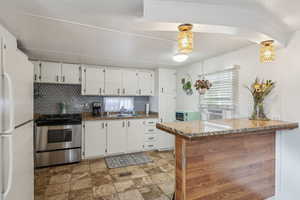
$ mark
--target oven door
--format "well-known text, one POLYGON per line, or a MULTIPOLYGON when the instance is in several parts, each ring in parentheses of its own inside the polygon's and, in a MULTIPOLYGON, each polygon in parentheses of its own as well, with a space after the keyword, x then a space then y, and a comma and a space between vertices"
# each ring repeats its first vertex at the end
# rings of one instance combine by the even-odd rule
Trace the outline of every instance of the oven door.
POLYGON ((35 135, 35 151, 39 152, 53 150, 57 150, 75 148, 81 147, 81 125, 65 125, 61 126, 38 126, 35 135))

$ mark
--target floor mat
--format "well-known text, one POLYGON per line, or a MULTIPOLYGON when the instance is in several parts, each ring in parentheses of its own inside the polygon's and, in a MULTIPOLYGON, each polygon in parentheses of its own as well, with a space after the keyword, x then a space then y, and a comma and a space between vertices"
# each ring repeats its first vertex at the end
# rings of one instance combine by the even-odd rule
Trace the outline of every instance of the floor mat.
POLYGON ((151 158, 147 155, 145 153, 141 152, 142 153, 135 153, 122 155, 109 157, 105 158, 106 163, 108 168, 112 168, 110 169, 116 168, 125 167, 129 166, 145 164, 151 162, 153 162, 151 158))

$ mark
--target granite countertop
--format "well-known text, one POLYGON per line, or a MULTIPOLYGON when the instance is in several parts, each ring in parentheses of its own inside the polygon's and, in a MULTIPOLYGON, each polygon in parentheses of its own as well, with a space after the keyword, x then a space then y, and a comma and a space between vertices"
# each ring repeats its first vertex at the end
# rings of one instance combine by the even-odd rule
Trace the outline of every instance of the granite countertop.
POLYGON ((157 128, 175 135, 181 136, 187 139, 191 140, 195 139, 199 139, 202 137, 221 135, 232 134, 248 133, 252 133, 260 131, 273 131, 287 129, 291 129, 298 128, 298 123, 294 123, 281 121, 276 121, 272 120, 268 121, 263 121, 244 119, 229 119, 227 120, 217 120, 203 121, 199 120, 195 121, 182 122, 160 123, 156 124, 157 128))
POLYGON ((85 121, 103 120, 118 120, 135 119, 145 119, 158 118, 158 113, 149 113, 149 115, 147 115, 144 113, 139 112, 137 115, 131 116, 117 116, 117 114, 114 114, 110 116, 102 116, 96 117, 91 114, 93 113, 82 113, 82 120, 85 121))

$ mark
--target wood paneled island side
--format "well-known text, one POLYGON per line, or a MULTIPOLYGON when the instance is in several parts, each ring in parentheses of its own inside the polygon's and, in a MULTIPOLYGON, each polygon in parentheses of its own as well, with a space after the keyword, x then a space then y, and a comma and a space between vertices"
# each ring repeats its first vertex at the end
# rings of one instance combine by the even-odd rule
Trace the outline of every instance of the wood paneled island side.
POLYGON ((276 131, 281 130, 298 128, 298 124, 280 121, 256 121, 245 119, 232 119, 228 120, 198 121, 163 123, 157 123, 157 128, 172 134, 176 135, 176 200, 264 200, 275 195, 275 135, 276 131))

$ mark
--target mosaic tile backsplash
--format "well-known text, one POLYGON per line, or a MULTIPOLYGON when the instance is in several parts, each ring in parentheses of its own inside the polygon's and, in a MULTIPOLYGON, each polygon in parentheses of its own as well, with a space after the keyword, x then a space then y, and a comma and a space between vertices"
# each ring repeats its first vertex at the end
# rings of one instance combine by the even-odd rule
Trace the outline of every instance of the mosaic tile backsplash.
MULTIPOLYGON (((67 112, 70 113, 89 112, 91 111, 90 103, 95 102, 103 102, 103 97, 97 96, 81 96, 81 85, 71 85, 49 84, 44 84, 35 83, 34 88, 34 96, 35 94, 34 103, 34 112, 37 114, 55 114, 59 113, 59 103, 64 102, 67 104, 67 112)), ((145 104, 149 102, 149 97, 134 97, 134 106, 136 111, 145 111, 145 104)))

